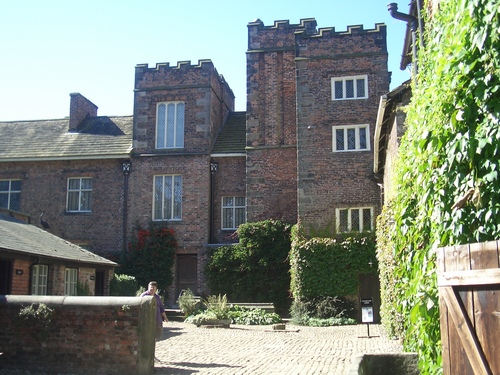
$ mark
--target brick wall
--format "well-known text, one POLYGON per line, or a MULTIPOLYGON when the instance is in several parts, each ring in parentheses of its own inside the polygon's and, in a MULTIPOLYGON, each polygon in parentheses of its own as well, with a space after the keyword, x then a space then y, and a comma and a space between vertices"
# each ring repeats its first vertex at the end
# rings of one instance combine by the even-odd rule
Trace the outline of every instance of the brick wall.
POLYGON ((41 227, 39 218, 42 211, 44 212, 43 219, 49 223, 50 227, 49 232, 57 236, 79 245, 87 245, 89 250, 105 257, 112 253, 121 252, 123 247, 123 228, 122 224, 123 206, 123 187, 124 179, 121 164, 118 160, 107 159, 103 160, 80 160, 31 162, 17 163, 2 163, 0 178, 20 178, 22 186, 20 211, 30 215, 32 224, 41 227), (93 178, 92 203, 92 213, 66 213, 67 191, 67 180, 71 177, 89 177, 93 178))
POLYGON ((11 294, 24 295, 30 294, 30 287, 29 283, 30 267, 29 267, 31 263, 27 260, 17 259, 13 260, 12 273, 12 277, 11 294))
POLYGON ((212 243, 231 243, 239 241, 233 235, 235 230, 223 230, 221 218, 222 212, 222 198, 230 196, 237 197, 245 197, 245 157, 222 157, 213 159, 218 163, 218 169, 215 174, 214 183, 214 220, 213 229, 214 240, 212 243))
POLYGON ((93 117, 97 116, 98 107, 82 95, 79 93, 71 93, 70 96, 71 97, 70 104, 70 114, 69 129, 67 130, 73 131, 77 131, 78 127, 83 120, 88 117, 93 117))
POLYGON ((389 76, 387 65, 386 31, 384 25, 376 25, 376 29, 364 30, 362 26, 348 27, 347 32, 336 32, 330 29, 319 30, 318 35, 296 34, 299 59, 297 63, 297 97, 298 167, 299 217, 301 222, 306 228, 310 227, 318 230, 336 227, 335 208, 374 207, 374 217, 378 214, 380 207, 380 191, 373 176, 373 139, 380 96, 387 93, 389 86, 389 76), (368 123, 370 149, 366 151, 340 152, 333 152, 333 133, 336 126, 358 125, 368 123), (368 99, 332 101, 332 77, 367 75, 368 83, 368 99))
POLYGON ((151 297, 140 298, 132 297, 54 297, 20 296, 0 296, 0 324, 3 328, 0 332, 0 368, 52 373, 93 374, 141 375, 153 373, 155 344, 154 337, 156 309, 155 299, 151 297), (22 320, 19 315, 22 308, 42 303, 53 309, 50 320, 33 317, 27 320, 22 320))

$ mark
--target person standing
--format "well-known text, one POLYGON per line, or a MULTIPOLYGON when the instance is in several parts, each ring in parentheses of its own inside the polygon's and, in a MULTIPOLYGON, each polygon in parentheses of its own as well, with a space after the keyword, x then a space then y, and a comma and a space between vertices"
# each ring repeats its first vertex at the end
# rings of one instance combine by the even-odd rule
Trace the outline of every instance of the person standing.
POLYGON ((157 293, 157 281, 151 281, 148 285, 148 290, 144 292, 140 295, 141 297, 148 296, 153 296, 156 300, 156 329, 155 340, 157 341, 161 340, 163 333, 163 321, 168 322, 167 315, 166 317, 165 309, 160 297, 157 293))

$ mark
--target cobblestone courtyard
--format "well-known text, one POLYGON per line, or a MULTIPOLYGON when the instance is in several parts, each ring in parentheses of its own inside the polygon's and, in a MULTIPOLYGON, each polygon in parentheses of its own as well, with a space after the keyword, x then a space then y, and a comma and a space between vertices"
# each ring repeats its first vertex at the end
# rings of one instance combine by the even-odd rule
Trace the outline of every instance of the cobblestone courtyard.
POLYGON ((383 353, 401 353, 401 346, 398 341, 389 339, 384 333, 380 325, 370 325, 370 335, 368 339, 366 325, 334 327, 303 327, 287 325, 286 332, 272 330, 271 326, 252 326, 232 325, 230 329, 218 328, 199 328, 194 325, 176 322, 170 322, 164 326, 164 339, 156 344, 155 374, 175 374, 179 375, 196 374, 266 374, 295 375, 316 374, 345 375, 349 370, 352 361, 357 355, 383 353))

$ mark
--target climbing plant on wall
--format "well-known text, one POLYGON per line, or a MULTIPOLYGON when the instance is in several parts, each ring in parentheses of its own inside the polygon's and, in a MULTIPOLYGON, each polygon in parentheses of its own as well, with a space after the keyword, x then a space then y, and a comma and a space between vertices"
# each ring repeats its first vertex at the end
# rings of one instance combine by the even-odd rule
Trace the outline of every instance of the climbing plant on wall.
POLYGON ((175 259, 175 253, 177 246, 174 230, 167 227, 162 227, 155 225, 150 225, 148 229, 142 228, 137 228, 136 236, 130 243, 124 260, 117 272, 135 277, 141 286, 147 287, 148 283, 153 280, 158 283, 158 288, 164 292, 173 282, 173 267, 175 259))
POLYGON ((496 0, 440 0, 438 11, 427 22, 426 45, 420 47, 418 59, 420 69, 417 86, 412 89, 413 97, 408 109, 407 130, 402 140, 396 172, 397 191, 393 207, 394 231, 387 231, 394 256, 394 289, 391 293, 397 297, 393 307, 404 319, 403 326, 404 343, 406 350, 419 352, 421 374, 441 373, 441 354, 438 301, 436 280, 435 249, 444 246, 496 239, 500 237, 500 129, 499 124, 500 102, 500 3, 496 0))

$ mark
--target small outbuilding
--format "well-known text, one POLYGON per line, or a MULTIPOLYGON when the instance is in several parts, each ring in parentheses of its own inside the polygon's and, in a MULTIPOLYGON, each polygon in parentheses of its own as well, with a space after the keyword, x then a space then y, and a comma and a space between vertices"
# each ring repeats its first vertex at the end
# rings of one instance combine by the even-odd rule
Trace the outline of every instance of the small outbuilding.
POLYGON ((0 295, 58 295, 63 296, 75 295, 98 296, 109 295, 109 284, 114 275, 114 269, 117 263, 95 254, 81 247, 54 235, 30 223, 30 217, 14 211, 4 209, 0 209, 0 295))

